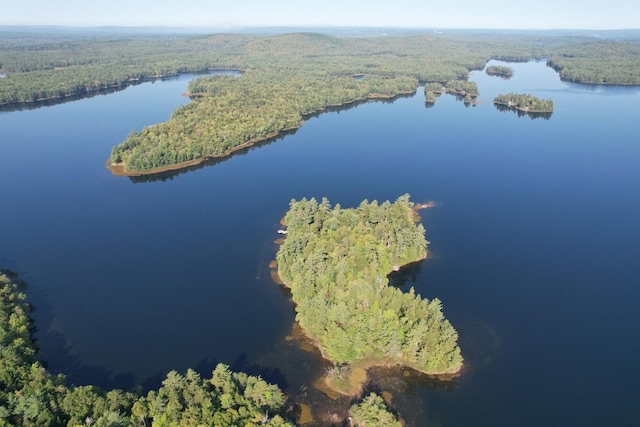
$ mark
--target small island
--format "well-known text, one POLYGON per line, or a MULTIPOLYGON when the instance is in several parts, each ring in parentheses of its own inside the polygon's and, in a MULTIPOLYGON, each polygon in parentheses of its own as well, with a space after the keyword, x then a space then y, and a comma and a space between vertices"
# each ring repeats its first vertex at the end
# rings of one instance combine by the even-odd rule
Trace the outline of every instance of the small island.
POLYGON ((424 85, 425 99, 426 104, 434 104, 439 96, 443 93, 449 93, 454 95, 465 102, 465 104, 476 104, 479 93, 477 85, 475 82, 460 80, 448 80, 444 86, 440 83, 428 83, 424 85))
POLYGON ((552 113, 554 108, 552 99, 542 100, 528 94, 508 93, 510 94, 499 94, 494 100, 494 104, 501 106, 505 106, 509 109, 520 111, 526 113, 552 113))
POLYGON ((357 394, 366 381, 368 367, 402 365, 429 374, 456 374, 462 367, 462 357, 457 342, 457 332, 442 313, 442 304, 438 299, 428 300, 422 298, 412 289, 406 293, 389 285, 388 274, 407 264, 427 258, 427 244, 424 227, 414 222, 417 213, 407 194, 392 203, 362 202, 356 209, 343 209, 339 204, 332 208, 328 200, 292 200, 284 221, 288 233, 277 254, 278 272, 283 283, 290 288, 293 301, 296 305, 296 319, 303 331, 317 345, 323 357, 335 364, 324 381, 328 387, 347 395, 357 394))
POLYGON ((499 66, 491 65, 493 66, 488 66, 486 69, 486 74, 490 76, 498 76, 503 78, 504 79, 508 79, 512 77, 514 73, 512 68, 504 66, 499 66))

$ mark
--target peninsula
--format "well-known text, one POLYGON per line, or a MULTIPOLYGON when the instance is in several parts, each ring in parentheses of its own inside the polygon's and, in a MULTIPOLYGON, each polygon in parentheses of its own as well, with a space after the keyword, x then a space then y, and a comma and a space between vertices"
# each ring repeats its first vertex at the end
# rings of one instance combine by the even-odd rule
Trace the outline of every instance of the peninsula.
POLYGON ((436 99, 443 93, 449 93, 454 95, 465 102, 465 104, 475 104, 479 93, 477 83, 463 80, 450 80, 443 85, 439 83, 428 83, 424 85, 425 99, 425 103, 435 103, 436 99))
POLYGON ((299 128, 306 117, 330 108, 375 99, 389 99, 398 95, 414 93, 418 83, 418 79, 407 77, 385 78, 369 75, 357 80, 350 76, 309 75, 298 72, 254 72, 248 71, 239 77, 220 75, 200 78, 189 83, 189 93, 199 94, 190 103, 175 110, 169 121, 144 128, 141 132, 132 132, 123 143, 113 148, 107 167, 116 175, 132 176, 147 175, 194 165, 211 158, 226 157, 237 151, 262 141, 276 137, 281 133, 299 128))
POLYGON ((325 381, 329 387, 344 394, 357 394, 366 380, 366 370, 373 366, 403 365, 428 374, 454 374, 462 368, 462 357, 457 342, 457 332, 442 313, 442 304, 438 299, 428 300, 422 298, 412 289, 406 293, 388 285, 388 274, 406 264, 424 259, 428 253, 423 225, 414 223, 415 212, 407 194, 392 203, 362 202, 356 209, 343 209, 339 204, 332 208, 327 198, 318 203, 315 199, 292 200, 284 221, 287 228, 286 237, 277 254, 278 270, 283 283, 291 289, 293 301, 296 305, 296 319, 305 333, 334 366, 325 381))

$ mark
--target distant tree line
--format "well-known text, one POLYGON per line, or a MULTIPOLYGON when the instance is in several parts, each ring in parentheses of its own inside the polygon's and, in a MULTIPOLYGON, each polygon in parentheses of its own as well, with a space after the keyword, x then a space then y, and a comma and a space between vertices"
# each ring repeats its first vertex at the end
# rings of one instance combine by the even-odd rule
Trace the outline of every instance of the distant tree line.
POLYGON ((558 72, 562 80, 590 84, 625 85, 640 85, 640 44, 629 42, 597 41, 588 40, 570 44, 557 48, 548 56, 547 65, 551 67, 558 72))
MULTIPOLYGON (((147 79, 184 72, 196 72, 216 68, 240 69, 246 71, 240 82, 219 81, 214 84, 222 94, 197 86, 210 85, 207 80, 193 85, 192 92, 203 91, 203 100, 195 105, 176 111, 169 125, 160 125, 134 132, 112 152, 111 161, 123 163, 127 171, 148 171, 226 152, 255 138, 261 138, 287 126, 297 126, 305 112, 321 109, 324 105, 350 101, 378 92, 387 96, 417 88, 418 83, 446 85, 450 92, 460 94, 466 103, 475 102, 478 90, 464 87, 470 71, 483 69, 490 59, 517 61, 545 58, 564 80, 602 84, 640 84, 640 44, 630 42, 596 41, 586 38, 452 34, 448 36, 421 35, 400 37, 343 38, 311 33, 296 33, 264 37, 255 35, 170 36, 96 37, 57 39, 6 38, 0 40, 0 72, 7 76, 0 79, 0 105, 62 100, 129 85, 147 79), (248 102, 240 94, 230 95, 229 90, 242 89, 264 83, 263 89, 250 88, 255 100, 248 102), (224 119, 213 120, 210 113, 219 111, 221 101, 233 111, 224 113, 224 119), (282 95, 287 94, 273 114, 263 111, 282 95), (351 87, 345 79, 364 75, 359 89, 351 87), (312 94, 313 89, 321 91, 325 99, 312 94), (274 75, 279 75, 279 82, 270 82, 274 75), (228 129, 219 134, 219 125, 228 129)), ((426 101, 433 104, 439 92, 425 88, 426 101)))

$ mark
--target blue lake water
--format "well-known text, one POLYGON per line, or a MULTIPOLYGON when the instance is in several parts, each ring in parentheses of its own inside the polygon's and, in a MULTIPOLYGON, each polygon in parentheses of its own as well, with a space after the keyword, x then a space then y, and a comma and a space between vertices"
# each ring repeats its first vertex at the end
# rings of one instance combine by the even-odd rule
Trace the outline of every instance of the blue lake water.
POLYGON ((421 213, 432 255, 411 274, 403 289, 413 286, 425 297, 442 299, 445 314, 458 330, 466 367, 459 379, 443 383, 403 370, 375 371, 373 388, 389 391, 398 410, 410 426, 640 425, 640 362, 640 268, 638 242, 640 234, 640 138, 637 116, 640 88, 588 86, 565 83, 542 62, 510 65, 516 72, 510 81, 473 71, 483 103, 470 107, 444 94, 432 108, 425 108, 423 92, 389 103, 373 102, 311 118, 296 133, 211 166, 144 182, 114 176, 103 166, 112 148, 132 130, 167 119, 174 108, 189 101, 182 96, 190 76, 137 85, 120 92, 39 109, 0 113, 0 267, 16 271, 27 281, 43 355, 52 371, 64 372, 77 384, 93 382, 106 387, 157 386, 168 370, 194 367, 205 373, 221 361, 277 382, 299 401, 310 403, 319 423, 331 411, 339 412, 349 405, 347 400, 331 401, 312 387, 325 366, 315 354, 302 351, 297 340, 286 340, 295 316, 287 294, 271 281, 268 265, 275 255, 278 224, 292 198, 325 196, 343 206, 357 206, 362 199, 392 200, 407 192, 415 202, 435 201, 437 206, 421 213), (554 100, 555 110, 548 121, 496 110, 491 101, 498 93, 523 92, 554 100))

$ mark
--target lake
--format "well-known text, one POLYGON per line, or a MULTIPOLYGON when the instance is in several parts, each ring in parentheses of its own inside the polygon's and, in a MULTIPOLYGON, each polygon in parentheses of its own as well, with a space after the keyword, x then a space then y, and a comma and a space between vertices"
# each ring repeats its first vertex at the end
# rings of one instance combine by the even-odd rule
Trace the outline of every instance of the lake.
POLYGON ((123 91, 44 108, 0 113, 0 268, 10 268, 27 281, 43 357, 53 372, 63 372, 76 384, 94 383, 106 387, 157 387, 168 371, 194 368, 207 376, 218 361, 278 383, 297 401, 310 404, 319 424, 348 407, 348 399, 330 400, 312 385, 328 366, 291 336, 294 312, 287 292, 271 281, 268 263, 276 256, 279 222, 292 198, 324 197, 345 207, 356 206, 364 199, 382 201, 410 193, 414 202, 435 201, 436 207, 422 211, 431 256, 393 282, 407 291, 412 286, 424 297, 442 299, 445 314, 458 331, 466 367, 459 378, 444 383, 403 369, 373 371, 371 388, 392 394, 393 405, 411 426, 640 425, 640 364, 635 360, 640 351, 640 249, 640 143, 637 121, 640 88, 590 86, 565 83, 542 62, 508 64, 516 73, 509 81, 473 71, 483 103, 467 107, 453 96, 443 94, 432 108, 426 108, 421 87, 415 95, 390 102, 372 102, 310 118, 297 132, 213 165, 142 180, 114 176, 104 167, 112 146, 122 141, 131 130, 168 119, 172 110, 183 103, 189 75, 132 86, 123 91), (497 110, 490 101, 499 93, 524 92, 555 102, 552 117, 535 119, 497 110))

